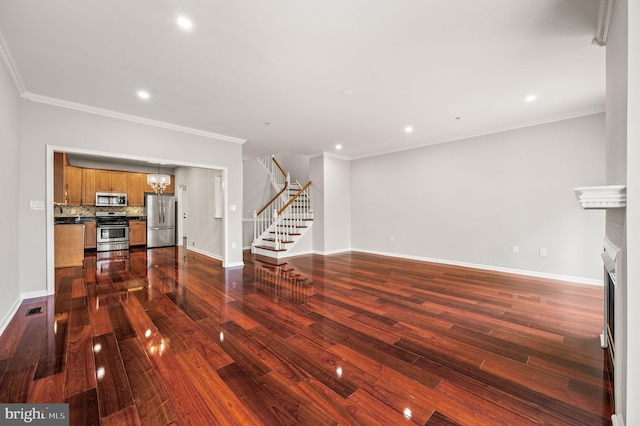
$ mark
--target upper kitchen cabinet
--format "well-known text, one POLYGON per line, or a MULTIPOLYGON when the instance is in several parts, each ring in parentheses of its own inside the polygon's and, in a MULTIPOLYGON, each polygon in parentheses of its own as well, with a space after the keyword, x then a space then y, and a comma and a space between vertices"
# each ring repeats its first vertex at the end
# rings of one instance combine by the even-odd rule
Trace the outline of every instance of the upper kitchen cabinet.
POLYGON ((55 152, 54 155, 54 203, 76 204, 80 204, 82 195, 82 169, 71 165, 70 167, 67 154, 55 152))
POLYGON ((146 174, 142 173, 137 173, 131 172, 127 174, 128 198, 128 205, 133 206, 144 206, 144 192, 149 188, 146 181, 146 174))
POLYGON ((175 177, 174 175, 170 175, 170 184, 165 188, 164 192, 167 193, 175 193, 175 177))
POLYGON ((78 167, 70 166, 65 166, 65 187, 66 203, 69 204, 80 205, 82 200, 82 169, 78 167))
POLYGON ((82 205, 95 205, 96 183, 96 174, 94 169, 82 168, 82 205))
POLYGON ((68 160, 66 154, 55 152, 54 155, 54 203, 65 203, 64 184, 65 186, 64 177, 64 167, 68 160))
POLYGON ((127 172, 104 170, 95 170, 95 186, 96 192, 127 193, 127 172))

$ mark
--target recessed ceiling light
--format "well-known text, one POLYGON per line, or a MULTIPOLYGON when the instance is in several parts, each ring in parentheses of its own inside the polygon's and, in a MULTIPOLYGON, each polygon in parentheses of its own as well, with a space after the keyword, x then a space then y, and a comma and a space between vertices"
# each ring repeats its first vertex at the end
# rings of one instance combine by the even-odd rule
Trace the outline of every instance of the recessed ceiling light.
POLYGON ((177 20, 176 21, 178 26, 183 29, 188 30, 190 30, 193 26, 193 25, 192 21, 188 18, 184 16, 178 16, 177 20))
POLYGON ((336 144, 335 147, 336 150, 341 150, 343 148, 342 144, 336 144))
POLYGON ((405 133, 409 134, 413 132, 414 130, 415 129, 411 126, 406 126, 404 129, 405 133))
POLYGON ((538 97, 534 94, 530 94, 532 95, 529 95, 525 98, 526 102, 532 102, 536 100, 537 98, 538 97))
POLYGON ((351 96, 353 94, 352 90, 346 89, 341 92, 342 97, 343 96, 351 96))
POLYGON ((151 99, 150 98, 150 94, 148 91, 144 90, 139 90, 137 93, 137 95, 140 99, 145 100, 151 99))

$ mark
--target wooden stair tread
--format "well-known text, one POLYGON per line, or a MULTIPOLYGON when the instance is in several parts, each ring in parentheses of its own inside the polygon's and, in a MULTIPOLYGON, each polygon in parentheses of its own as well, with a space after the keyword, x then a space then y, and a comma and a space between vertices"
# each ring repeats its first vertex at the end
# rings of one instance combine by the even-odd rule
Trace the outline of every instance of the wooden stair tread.
MULTIPOLYGON (((292 240, 281 240, 280 243, 283 244, 291 244, 295 242, 292 240)), ((263 241, 275 242, 276 241, 275 238, 263 238, 263 241)))
POLYGON ((255 247, 257 248, 272 251, 277 252, 281 252, 288 251, 285 249, 276 249, 272 247, 261 245, 259 245, 255 247))

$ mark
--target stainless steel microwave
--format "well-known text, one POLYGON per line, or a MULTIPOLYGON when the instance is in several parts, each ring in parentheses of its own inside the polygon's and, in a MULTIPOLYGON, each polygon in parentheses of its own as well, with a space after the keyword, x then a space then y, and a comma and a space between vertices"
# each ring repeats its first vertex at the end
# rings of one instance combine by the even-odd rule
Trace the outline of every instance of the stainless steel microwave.
POLYGON ((97 192, 96 195, 95 205, 99 207, 122 207, 127 206, 127 194, 117 193, 105 193, 97 192))

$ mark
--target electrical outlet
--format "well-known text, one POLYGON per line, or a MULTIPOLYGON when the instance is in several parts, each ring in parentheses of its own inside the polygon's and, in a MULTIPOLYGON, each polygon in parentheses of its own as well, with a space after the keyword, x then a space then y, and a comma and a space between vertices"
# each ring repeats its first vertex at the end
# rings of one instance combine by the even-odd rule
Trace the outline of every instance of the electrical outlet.
POLYGON ((512 253, 514 254, 518 254, 519 252, 519 246, 515 245, 513 245, 512 248, 512 253))
POLYGON ((546 257, 547 255, 547 250, 544 248, 540 248, 539 252, 539 256, 542 257, 546 257))

